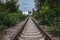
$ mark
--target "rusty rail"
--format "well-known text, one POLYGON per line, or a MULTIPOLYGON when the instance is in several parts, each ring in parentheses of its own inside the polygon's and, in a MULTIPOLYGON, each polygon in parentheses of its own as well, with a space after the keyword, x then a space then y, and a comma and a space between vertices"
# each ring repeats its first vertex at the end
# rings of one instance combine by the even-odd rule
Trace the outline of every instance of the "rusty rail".
POLYGON ((52 40, 52 39, 48 33, 41 27, 40 27, 37 22, 33 17, 32 19, 33 21, 36 25, 40 32, 42 32, 45 37, 45 40, 52 40))
POLYGON ((29 18, 27 18, 25 22, 22 26, 22 28, 17 31, 17 33, 9 40, 20 40, 18 38, 22 32, 29 18))

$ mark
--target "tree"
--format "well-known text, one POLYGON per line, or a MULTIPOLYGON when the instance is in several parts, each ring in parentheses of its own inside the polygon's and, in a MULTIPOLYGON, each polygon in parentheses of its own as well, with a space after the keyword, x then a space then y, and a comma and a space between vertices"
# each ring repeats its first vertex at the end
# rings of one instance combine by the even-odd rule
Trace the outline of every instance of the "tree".
POLYGON ((51 27, 49 27, 50 29, 48 29, 51 34, 59 36, 60 35, 60 31, 59 30, 60 30, 60 0, 36 0, 36 8, 37 8, 36 14, 34 15, 35 16, 35 18, 38 18, 39 24, 41 24, 41 25, 46 25, 51 27), (36 17, 35 15, 37 15, 36 17), (52 29, 51 29, 52 28, 52 29), (50 29, 51 29, 51 30, 50 29))
POLYGON ((6 4, 6 10, 8 10, 10 12, 17 12, 18 10, 17 2, 14 0, 9 0, 11 1, 7 1, 6 4))

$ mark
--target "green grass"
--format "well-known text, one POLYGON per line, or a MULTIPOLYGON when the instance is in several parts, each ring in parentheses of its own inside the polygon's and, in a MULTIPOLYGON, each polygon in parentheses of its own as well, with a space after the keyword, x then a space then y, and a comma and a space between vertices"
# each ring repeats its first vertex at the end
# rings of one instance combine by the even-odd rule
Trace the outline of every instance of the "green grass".
POLYGON ((59 36, 60 38, 60 28, 58 27, 47 27, 47 31, 54 36, 58 37, 59 36))

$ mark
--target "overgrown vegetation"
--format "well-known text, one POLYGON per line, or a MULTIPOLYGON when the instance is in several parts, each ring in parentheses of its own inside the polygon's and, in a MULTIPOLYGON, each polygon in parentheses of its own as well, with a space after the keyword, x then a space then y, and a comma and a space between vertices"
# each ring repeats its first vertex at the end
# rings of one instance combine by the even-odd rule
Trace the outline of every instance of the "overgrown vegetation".
POLYGON ((36 4, 36 9, 38 10, 33 10, 33 17, 37 19, 38 20, 40 25, 48 25, 48 31, 55 36, 60 36, 60 1, 58 0, 35 0, 36 4))
POLYGON ((0 1, 0 32, 4 30, 6 28, 10 28, 8 27, 14 26, 14 25, 22 20, 24 20, 27 16, 22 14, 22 12, 18 9, 19 7, 17 4, 18 1, 16 0, 17 1, 13 0, 9 0, 11 1, 7 0, 5 3, 1 0, 0 1))

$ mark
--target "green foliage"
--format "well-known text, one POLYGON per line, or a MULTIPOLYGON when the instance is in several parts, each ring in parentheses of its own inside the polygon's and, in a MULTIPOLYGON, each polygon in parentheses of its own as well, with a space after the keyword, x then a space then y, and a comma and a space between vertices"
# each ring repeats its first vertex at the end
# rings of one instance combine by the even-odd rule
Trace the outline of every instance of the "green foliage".
POLYGON ((44 9, 40 10, 39 14, 41 15, 37 15, 40 17, 38 19, 40 23, 38 24, 43 25, 54 26, 49 28, 51 29, 48 31, 52 34, 56 36, 60 36, 59 32, 60 33, 59 29, 60 31, 60 17, 58 11, 57 13, 55 9, 50 9, 49 7, 45 8, 47 7, 43 8, 44 9), (54 28, 53 29, 53 27, 54 27, 54 28))
POLYGON ((35 14, 32 16, 35 17, 36 19, 38 19, 40 25, 48 25, 49 26, 48 31, 55 36, 60 36, 60 1, 59 0, 43 0, 42 2, 41 0, 36 0, 37 3, 36 3, 37 10, 34 12, 35 14), (39 5, 42 4, 42 6, 39 5), (38 3, 39 3, 39 4, 38 3), (38 5, 38 6, 37 6, 38 5))
POLYGON ((0 1, 0 9, 1 7, 0 11, 7 11, 11 13, 13 12, 17 13, 18 11, 18 9, 19 5, 17 5, 17 1, 13 0, 7 1, 9 0, 6 0, 5 4, 3 1, 0 1))
POLYGON ((52 27, 48 27, 48 32, 49 32, 55 36, 60 36, 60 27, 54 27, 50 26, 52 27))
POLYGON ((39 14, 39 19, 38 19, 41 25, 49 25, 48 16, 50 10, 48 6, 43 6, 41 10, 39 12, 40 16, 39 14))
POLYGON ((28 16, 21 14, 23 13, 11 13, 5 12, 1 12, 0 15, 0 25, 4 25, 2 26, 0 26, 0 30, 4 30, 2 29, 13 26, 18 23, 22 20, 23 20, 28 16))
POLYGON ((19 10, 18 9, 17 1, 13 0, 8 1, 8 0, 4 3, 2 2, 4 1, 0 1, 0 31, 2 31, 6 28, 8 28, 12 26, 13 26, 18 23, 22 20, 23 20, 28 16, 21 14, 23 13, 19 10))
POLYGON ((5 5, 7 7, 5 7, 7 11, 12 12, 17 12, 18 10, 17 2, 14 0, 10 0, 12 1, 7 1, 5 5))
POLYGON ((0 33, 4 31, 3 30, 6 28, 4 26, 0 25, 0 33))
POLYGON ((23 14, 19 13, 8 13, 2 12, 1 14, 0 12, 1 17, 0 15, 0 25, 10 26, 14 25, 20 21, 21 19, 22 21, 24 17, 25 20, 25 16, 23 14))

